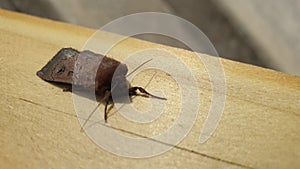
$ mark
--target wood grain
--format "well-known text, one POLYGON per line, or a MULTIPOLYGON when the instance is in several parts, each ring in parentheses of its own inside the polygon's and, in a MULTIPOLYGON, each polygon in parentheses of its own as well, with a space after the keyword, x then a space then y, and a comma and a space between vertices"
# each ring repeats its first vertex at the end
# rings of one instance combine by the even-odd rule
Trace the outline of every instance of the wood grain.
MULTIPOLYGON (((167 152, 154 157, 139 159, 125 158, 110 153, 99 147, 84 133, 80 132, 80 128, 72 100, 72 95, 39 79, 35 74, 61 47, 72 47, 81 49, 86 41, 95 31, 85 28, 0 10, 0 33, 1 37, 0 74, 1 85, 0 108, 0 166, 7 168, 119 168, 129 167, 134 168, 300 168, 300 146, 300 78, 274 71, 227 60, 221 59, 224 68, 227 88, 225 109, 217 129, 210 139, 203 144, 199 144, 198 140, 210 107, 212 90, 210 80, 204 65, 192 52, 143 41, 132 38, 127 39, 111 50, 109 56, 122 60, 126 56, 143 49, 154 48, 164 49, 175 54, 185 63, 189 66, 195 75, 200 93, 201 108, 193 128, 184 140, 167 152)), ((119 113, 113 114, 109 119, 110 125, 122 132, 134 133, 137 137, 141 135, 150 136, 165 130, 177 115, 172 113, 180 109, 179 104, 174 104, 170 101, 166 108, 165 115, 146 127, 126 121, 119 113)), ((172 100, 177 98, 177 88, 168 88, 168 83, 175 83, 170 79, 166 79, 165 74, 158 72, 148 89, 162 88, 173 98, 166 96, 172 100)), ((108 42, 119 35, 101 32, 102 37, 108 42)), ((142 85, 147 83, 143 76, 137 76, 132 83, 142 85)), ((138 102, 144 98, 137 98, 134 104, 139 108, 144 106, 138 102)), ((217 59, 210 56, 202 55, 208 62, 217 59)))

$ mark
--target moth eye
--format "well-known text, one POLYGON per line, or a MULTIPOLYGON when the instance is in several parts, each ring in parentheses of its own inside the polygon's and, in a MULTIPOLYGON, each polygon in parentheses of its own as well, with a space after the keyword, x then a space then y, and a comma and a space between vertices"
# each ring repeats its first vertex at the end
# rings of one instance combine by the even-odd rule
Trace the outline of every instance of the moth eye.
POLYGON ((73 76, 73 71, 69 71, 67 76, 73 76))
POLYGON ((62 74, 65 70, 65 66, 62 66, 61 69, 60 68, 57 72, 57 74, 62 74))

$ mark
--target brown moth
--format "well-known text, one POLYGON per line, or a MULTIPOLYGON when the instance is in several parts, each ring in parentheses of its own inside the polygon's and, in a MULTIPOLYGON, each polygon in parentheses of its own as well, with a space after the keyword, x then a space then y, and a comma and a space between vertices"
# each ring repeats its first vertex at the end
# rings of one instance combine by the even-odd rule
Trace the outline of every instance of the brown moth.
POLYGON ((109 103, 113 101, 113 99, 128 95, 130 97, 139 95, 137 91, 146 96, 166 100, 166 99, 161 97, 155 96, 149 93, 141 87, 131 87, 126 79, 126 75, 128 71, 127 66, 114 59, 86 50, 81 52, 71 48, 63 48, 39 71, 37 72, 37 76, 44 80, 63 88, 65 92, 66 91, 72 91, 72 86, 75 87, 80 88, 82 91, 91 89, 95 91, 95 94, 98 100, 105 103, 105 107, 104 116, 105 122, 107 122, 107 107, 109 103), (114 94, 114 97, 111 95, 114 94))

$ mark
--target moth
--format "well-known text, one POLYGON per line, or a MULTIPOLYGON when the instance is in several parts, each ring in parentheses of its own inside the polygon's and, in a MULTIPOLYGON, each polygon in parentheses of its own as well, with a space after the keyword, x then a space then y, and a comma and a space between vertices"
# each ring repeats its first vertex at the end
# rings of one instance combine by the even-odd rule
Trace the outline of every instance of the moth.
POLYGON ((126 95, 130 97, 139 95, 143 95, 154 98, 166 100, 165 98, 160 97, 153 95, 148 92, 143 88, 138 86, 131 87, 129 83, 126 79, 126 75, 128 71, 126 64, 124 64, 112 58, 97 54, 91 51, 87 50, 80 52, 72 48, 62 48, 42 69, 37 72, 37 76, 46 81, 56 85, 63 88, 63 91, 72 91, 72 86, 75 87, 80 88, 82 91, 91 89, 95 91, 96 99, 105 104, 104 115, 105 122, 107 122, 107 108, 108 104, 114 101, 113 98, 121 98, 126 95))

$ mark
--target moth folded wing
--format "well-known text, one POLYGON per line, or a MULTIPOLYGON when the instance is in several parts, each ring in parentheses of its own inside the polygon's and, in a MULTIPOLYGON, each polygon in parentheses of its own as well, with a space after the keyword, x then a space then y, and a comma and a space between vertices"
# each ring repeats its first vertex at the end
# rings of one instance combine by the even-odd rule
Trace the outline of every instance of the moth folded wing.
POLYGON ((95 52, 85 50, 85 51, 80 52, 74 66, 73 79, 73 83, 72 85, 73 89, 72 91, 77 94, 91 99, 94 100, 95 98, 95 86, 96 86, 95 82, 98 66, 99 68, 100 63, 103 59, 104 56, 99 54, 93 53, 95 52))
POLYGON ((37 76, 38 76, 42 79, 49 82, 56 82, 61 83, 72 84, 72 80, 74 65, 76 60, 79 53, 77 50, 70 48, 63 48, 40 70, 37 72, 37 76))
POLYGON ((120 63, 120 62, 108 57, 105 57, 101 63, 97 72, 96 83, 96 91, 97 95, 101 97, 101 98, 105 96, 106 91, 111 91, 109 92, 115 96, 113 100, 111 96, 109 100, 115 102, 117 98, 120 98, 120 96, 128 95, 128 83, 125 76, 127 74, 128 70, 127 66, 124 64, 120 63))

